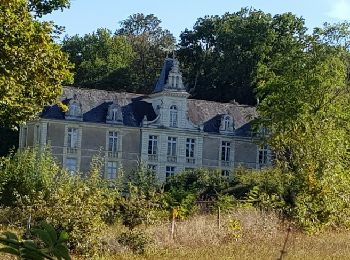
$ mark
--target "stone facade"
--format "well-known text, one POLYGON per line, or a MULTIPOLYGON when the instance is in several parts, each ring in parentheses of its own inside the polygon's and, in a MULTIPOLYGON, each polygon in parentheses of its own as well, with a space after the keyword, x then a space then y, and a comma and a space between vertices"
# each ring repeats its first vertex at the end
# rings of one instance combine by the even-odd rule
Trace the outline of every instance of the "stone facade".
POLYGON ((270 153, 266 147, 260 148, 252 136, 249 121, 256 116, 255 108, 234 103, 226 104, 221 103, 190 99, 182 81, 182 77, 177 59, 166 59, 153 94, 146 96, 129 93, 121 93, 98 90, 65 87, 62 96, 62 102, 68 106, 68 111, 64 112, 59 106, 53 105, 45 108, 38 120, 29 122, 20 128, 20 147, 50 145, 53 153, 59 162, 70 171, 80 170, 87 173, 93 155, 99 155, 105 158, 105 178, 114 178, 121 166, 127 171, 135 168, 140 161, 156 172, 160 180, 184 170, 199 168, 221 169, 224 175, 229 175, 235 167, 241 166, 252 168, 259 168, 268 164, 270 153))

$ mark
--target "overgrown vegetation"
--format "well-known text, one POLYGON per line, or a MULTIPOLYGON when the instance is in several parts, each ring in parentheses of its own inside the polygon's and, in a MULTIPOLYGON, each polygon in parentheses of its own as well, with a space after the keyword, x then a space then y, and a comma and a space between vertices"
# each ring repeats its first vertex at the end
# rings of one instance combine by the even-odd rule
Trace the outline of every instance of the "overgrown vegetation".
POLYGON ((180 223, 200 218, 201 213, 214 217, 212 225, 218 228, 218 236, 224 239, 219 243, 230 243, 243 237, 245 228, 240 217, 230 217, 242 211, 269 212, 275 216, 303 230, 314 232, 329 227, 349 227, 349 208, 346 198, 348 198, 350 181, 346 176, 335 172, 320 182, 311 175, 306 179, 301 179, 291 172, 283 172, 280 167, 268 168, 261 171, 238 169, 231 178, 223 177, 219 172, 200 169, 181 173, 169 179, 163 184, 158 182, 153 172, 141 165, 131 173, 122 174, 113 182, 102 179, 103 162, 97 158, 93 159, 90 173, 85 175, 68 173, 57 165, 48 148, 24 150, 1 159, 0 172, 0 223, 5 227, 18 229, 20 233, 25 235, 28 226, 35 226, 44 221, 49 223, 58 231, 66 231, 69 235, 68 246, 73 254, 88 256, 116 253, 128 250, 138 254, 147 254, 159 246, 158 238, 147 230, 167 225, 167 240, 171 239, 169 228, 170 211, 174 215, 176 226, 175 240, 179 239, 180 223), (117 229, 113 237, 101 235, 117 229), (221 218, 214 220, 220 209, 221 218), (118 250, 112 244, 119 244, 118 250))

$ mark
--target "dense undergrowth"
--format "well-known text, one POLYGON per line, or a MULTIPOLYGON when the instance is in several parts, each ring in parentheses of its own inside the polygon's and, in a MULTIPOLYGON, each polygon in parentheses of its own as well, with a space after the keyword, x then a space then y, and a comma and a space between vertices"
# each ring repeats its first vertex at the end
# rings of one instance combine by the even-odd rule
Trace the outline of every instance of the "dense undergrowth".
POLYGON ((106 255, 117 255, 129 250, 138 254, 150 253, 154 250, 171 248, 175 245, 192 246, 190 243, 215 246, 238 241, 248 236, 252 239, 253 233, 276 234, 288 224, 300 230, 315 233, 330 227, 349 228, 350 174, 337 173, 337 168, 320 178, 316 178, 311 171, 302 176, 286 172, 276 167, 258 171, 237 169, 233 177, 229 178, 221 176, 220 172, 202 169, 179 173, 164 184, 158 182, 154 173, 141 165, 131 173, 119 172, 117 180, 109 181, 102 178, 103 163, 101 159, 95 158, 91 164, 91 172, 85 175, 69 173, 59 167, 48 149, 33 149, 19 152, 2 159, 0 167, 0 223, 3 229, 16 230, 19 236, 26 238, 29 227, 39 225, 44 221, 51 224, 57 232, 66 231, 69 235, 68 245, 72 254, 88 257, 106 255), (169 213, 171 209, 174 214, 176 225, 174 239, 169 233, 169 213), (219 224, 215 216, 219 208, 222 216, 219 224), (266 221, 275 222, 267 225, 266 221))

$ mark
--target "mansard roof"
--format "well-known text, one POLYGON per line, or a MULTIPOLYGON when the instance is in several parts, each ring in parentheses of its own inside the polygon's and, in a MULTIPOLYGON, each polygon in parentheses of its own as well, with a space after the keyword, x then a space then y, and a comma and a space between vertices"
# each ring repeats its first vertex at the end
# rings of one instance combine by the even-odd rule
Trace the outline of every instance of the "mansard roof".
MULTIPOLYGON (((123 121, 123 125, 137 127, 141 126, 142 121, 145 115, 148 121, 152 121, 156 118, 156 114, 151 103, 142 100, 148 96, 131 93, 107 91, 103 90, 69 87, 64 87, 61 99, 64 104, 68 104, 71 98, 75 96, 80 103, 84 122, 106 123, 108 108, 113 102, 117 102, 122 109, 123 121)), ((249 122, 256 117, 256 109, 250 106, 240 105, 237 103, 221 103, 201 100, 187 99, 188 103, 188 116, 193 123, 199 125, 203 124, 203 128, 204 132, 213 133, 220 133, 221 116, 226 114, 231 116, 233 119, 235 132, 233 133, 238 136, 250 136, 250 126, 249 122)), ((42 118, 51 119, 65 119, 65 115, 61 108, 57 105, 45 107, 41 115, 42 118)))

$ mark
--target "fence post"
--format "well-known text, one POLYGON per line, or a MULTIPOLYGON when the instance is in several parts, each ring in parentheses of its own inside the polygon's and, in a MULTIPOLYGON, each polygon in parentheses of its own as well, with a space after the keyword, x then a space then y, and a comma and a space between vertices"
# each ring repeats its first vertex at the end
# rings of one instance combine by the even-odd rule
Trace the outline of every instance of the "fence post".
POLYGON ((217 221, 218 229, 222 228, 221 227, 221 210, 219 206, 218 205, 217 217, 217 221))
POLYGON ((171 227, 171 238, 174 239, 175 237, 175 221, 176 213, 176 209, 172 208, 170 211, 171 227))

